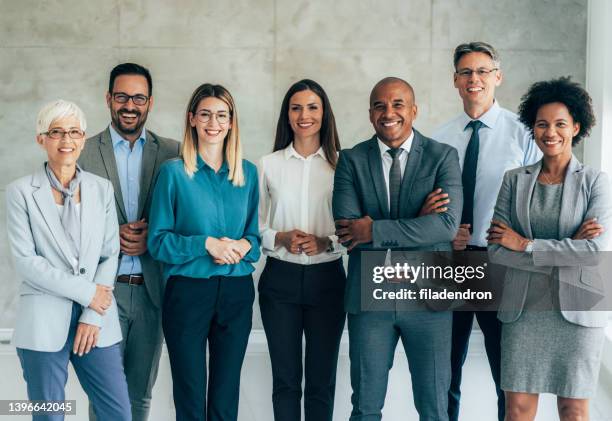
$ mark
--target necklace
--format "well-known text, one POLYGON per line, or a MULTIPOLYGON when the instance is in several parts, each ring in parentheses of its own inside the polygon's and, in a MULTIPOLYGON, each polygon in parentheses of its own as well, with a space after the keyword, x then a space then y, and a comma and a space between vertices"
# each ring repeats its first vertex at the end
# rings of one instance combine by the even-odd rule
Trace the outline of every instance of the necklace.
POLYGON ((550 185, 557 184, 561 182, 563 178, 563 176, 556 178, 553 180, 552 180, 543 172, 541 172, 542 177, 545 184, 550 185))

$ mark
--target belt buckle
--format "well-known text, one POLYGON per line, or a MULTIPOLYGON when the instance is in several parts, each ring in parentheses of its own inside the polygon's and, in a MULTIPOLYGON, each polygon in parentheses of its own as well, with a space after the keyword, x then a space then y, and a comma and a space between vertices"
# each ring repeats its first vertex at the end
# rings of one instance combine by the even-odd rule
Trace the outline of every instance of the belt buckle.
POLYGON ((132 286, 133 285, 138 285, 134 283, 132 283, 132 278, 136 278, 140 277, 138 275, 134 275, 130 274, 129 277, 128 285, 132 286))

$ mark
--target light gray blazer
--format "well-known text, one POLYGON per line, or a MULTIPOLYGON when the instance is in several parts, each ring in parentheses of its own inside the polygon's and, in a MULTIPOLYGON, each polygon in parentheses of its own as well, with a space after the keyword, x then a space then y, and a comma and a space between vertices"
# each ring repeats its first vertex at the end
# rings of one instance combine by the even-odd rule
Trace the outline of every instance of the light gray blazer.
POLYGON ((35 173, 12 182, 6 189, 8 235, 16 271, 22 280, 13 341, 15 347, 38 351, 57 352, 64 346, 68 335, 73 302, 77 302, 84 308, 79 321, 101 327, 97 347, 111 346, 122 339, 118 316, 117 306, 114 300, 103 317, 87 307, 93 298, 98 284, 113 286, 117 269, 119 249, 118 227, 112 186, 110 182, 83 170, 81 185, 81 250, 78 264, 73 266, 68 254, 68 243, 44 168, 35 173))
MULTIPOLYGON (((550 274, 559 281, 559 301, 563 317, 569 322, 588 327, 602 327, 607 325, 609 313, 602 311, 573 311, 585 308, 586 303, 594 304, 604 297, 604 280, 600 265, 605 257, 603 251, 608 250, 612 231, 612 199, 609 179, 605 173, 584 165, 572 156, 564 183, 559 220, 559 235, 561 240, 534 239, 533 253, 511 251, 499 245, 488 245, 488 253, 491 261, 508 267, 504 281, 504 290, 497 317, 504 323, 516 321, 522 313, 532 273, 550 274), (594 240, 572 240, 571 238, 585 220, 595 217, 604 226, 605 232, 594 240)), ((539 161, 535 164, 506 172, 498 197, 493 218, 504 222, 522 236, 533 239, 529 217, 531 198, 543 162, 539 161)))

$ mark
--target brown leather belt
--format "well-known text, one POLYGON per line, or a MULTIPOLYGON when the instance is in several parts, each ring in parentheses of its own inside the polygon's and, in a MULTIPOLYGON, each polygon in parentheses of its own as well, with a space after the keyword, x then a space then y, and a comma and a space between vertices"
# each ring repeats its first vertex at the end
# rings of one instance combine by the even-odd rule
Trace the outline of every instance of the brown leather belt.
POLYGON ((117 282, 124 283, 126 283, 130 285, 143 285, 144 283, 144 278, 142 274, 134 274, 132 275, 121 275, 117 276, 117 282))

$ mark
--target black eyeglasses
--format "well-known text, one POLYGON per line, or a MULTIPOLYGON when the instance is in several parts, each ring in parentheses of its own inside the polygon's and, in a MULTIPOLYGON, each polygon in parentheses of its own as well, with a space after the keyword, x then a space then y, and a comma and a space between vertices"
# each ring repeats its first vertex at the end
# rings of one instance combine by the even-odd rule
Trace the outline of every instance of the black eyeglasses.
POLYGON ((63 139, 66 134, 68 134, 69 138, 77 140, 84 138, 84 131, 77 129, 71 129, 68 131, 61 129, 52 129, 48 131, 41 134, 43 134, 54 140, 59 140, 63 139))
POLYGON ((112 93, 112 97, 115 102, 123 104, 128 102, 131 98, 135 105, 141 106, 146 104, 150 98, 142 94, 138 94, 131 96, 124 93, 112 93))

